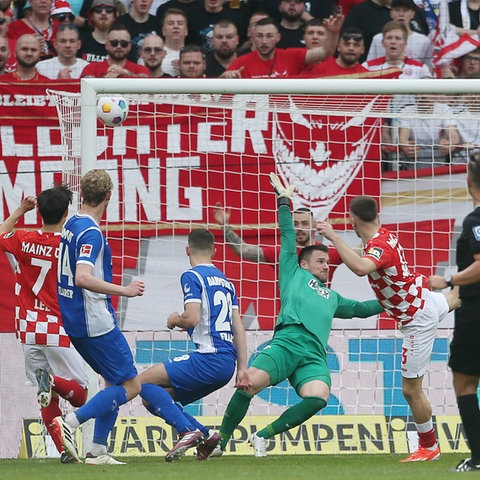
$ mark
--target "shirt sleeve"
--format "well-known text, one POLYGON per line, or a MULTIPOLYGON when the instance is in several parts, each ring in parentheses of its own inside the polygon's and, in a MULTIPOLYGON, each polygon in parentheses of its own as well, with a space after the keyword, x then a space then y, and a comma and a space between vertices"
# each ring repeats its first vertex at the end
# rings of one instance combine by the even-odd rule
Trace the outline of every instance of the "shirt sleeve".
POLYGON ((84 233, 78 240, 77 245, 77 259, 76 263, 88 264, 94 267, 96 260, 104 246, 104 238, 102 232, 96 228, 91 228, 84 233))
POLYGON ((349 299, 339 296, 339 304, 335 313, 335 317, 344 319, 359 318, 367 318, 373 315, 377 315, 385 310, 377 300, 370 300, 362 302, 355 300, 349 299))
POLYGON ((184 303, 196 302, 195 303, 201 302, 202 296, 202 286, 196 274, 191 271, 192 270, 188 270, 182 274, 180 281, 184 298, 184 303))

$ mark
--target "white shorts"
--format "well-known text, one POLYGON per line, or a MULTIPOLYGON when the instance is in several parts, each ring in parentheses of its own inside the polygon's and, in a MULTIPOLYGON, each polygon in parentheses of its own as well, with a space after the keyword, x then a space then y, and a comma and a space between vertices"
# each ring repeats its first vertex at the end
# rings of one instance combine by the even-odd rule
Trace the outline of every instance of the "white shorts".
POLYGON ((425 373, 429 364, 434 342, 439 324, 447 314, 449 309, 447 300, 443 294, 439 292, 432 292, 428 290, 424 290, 424 297, 425 301, 424 308, 415 315, 413 320, 405 326, 401 326, 400 330, 403 336, 401 370, 403 378, 415 378, 422 377, 425 373))
POLYGON ((22 344, 25 360, 26 385, 37 386, 35 371, 38 368, 44 368, 54 375, 69 380, 74 380, 82 386, 86 388, 88 386, 88 382, 83 360, 76 350, 72 347, 69 348, 52 346, 38 345, 22 344))

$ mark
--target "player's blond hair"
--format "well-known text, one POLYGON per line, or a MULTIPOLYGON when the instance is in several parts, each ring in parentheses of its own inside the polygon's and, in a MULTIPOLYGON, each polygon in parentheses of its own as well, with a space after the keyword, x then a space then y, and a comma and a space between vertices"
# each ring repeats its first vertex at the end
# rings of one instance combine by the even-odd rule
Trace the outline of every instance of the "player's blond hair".
POLYGON ((109 175, 105 170, 93 169, 86 173, 81 180, 81 190, 82 202, 90 206, 94 207, 98 205, 103 201, 104 201, 108 193, 112 191, 113 187, 113 183, 109 175))

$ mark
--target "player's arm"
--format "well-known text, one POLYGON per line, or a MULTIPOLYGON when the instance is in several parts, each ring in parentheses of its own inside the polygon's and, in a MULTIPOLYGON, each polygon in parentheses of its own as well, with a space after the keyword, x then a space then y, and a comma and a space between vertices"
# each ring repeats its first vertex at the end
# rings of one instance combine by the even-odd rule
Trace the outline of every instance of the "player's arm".
POLYGON ((93 266, 88 263, 77 263, 75 275, 75 284, 77 287, 86 289, 93 292, 109 295, 113 295, 129 297, 134 297, 143 295, 144 291, 144 283, 140 281, 134 281, 125 286, 114 284, 93 276, 93 266))
POLYGON ((28 196, 23 199, 21 203, 0 226, 0 233, 12 232, 16 223, 25 213, 35 208, 36 202, 36 196, 28 196))
POLYGON ((384 311, 383 306, 376 300, 359 301, 342 297, 339 294, 339 304, 335 313, 335 317, 344 319, 359 318, 367 318, 371 316, 376 315, 384 311))
POLYGON ((237 359, 236 388, 245 389, 252 385, 247 373, 247 345, 245 329, 241 320, 239 310, 235 308, 232 311, 232 328, 234 337, 233 340, 237 353, 237 359))
MULTIPOLYGON (((463 270, 452 275, 451 282, 452 286, 465 286, 480 282, 480 253, 474 255, 474 259, 475 261, 463 270)), ((427 282, 430 288, 434 290, 443 289, 447 288, 449 286, 443 277, 438 275, 433 275, 428 278, 427 282)))
POLYGON ((318 221, 316 225, 317 231, 326 238, 333 244, 345 265, 357 275, 361 277, 369 274, 376 270, 377 268, 376 264, 371 260, 363 255, 363 257, 359 256, 355 249, 351 248, 335 231, 330 223, 325 221, 318 221))
POLYGON ((327 31, 327 37, 325 46, 318 47, 307 50, 305 58, 305 64, 315 63, 324 60, 335 53, 337 47, 340 30, 344 20, 344 16, 340 14, 331 16, 323 21, 327 31))
POLYGON ((184 311, 181 315, 179 312, 174 312, 169 315, 167 319, 167 326, 170 330, 176 327, 184 329, 194 328, 199 322, 201 317, 201 302, 189 302, 184 305, 184 311))
POLYGON ((232 250, 232 251, 243 259, 258 262, 265 262, 265 257, 262 248, 256 245, 252 245, 245 242, 231 227, 228 223, 230 216, 230 210, 222 207, 218 202, 212 212, 215 220, 217 224, 223 227, 224 237, 225 241, 232 250))
POLYGON ((280 240, 281 244, 280 253, 280 281, 284 278, 288 278, 298 266, 297 247, 294 228, 290 206, 291 201, 296 188, 294 185, 290 185, 284 186, 278 175, 274 173, 270 173, 270 182, 277 197, 278 213, 278 225, 280 228, 280 240))

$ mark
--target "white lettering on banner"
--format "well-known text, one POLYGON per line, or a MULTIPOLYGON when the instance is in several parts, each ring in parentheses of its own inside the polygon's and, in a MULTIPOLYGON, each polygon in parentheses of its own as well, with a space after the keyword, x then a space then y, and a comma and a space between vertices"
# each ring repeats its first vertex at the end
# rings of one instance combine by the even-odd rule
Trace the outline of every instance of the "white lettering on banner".
POLYGON ((55 175, 59 175, 62 170, 62 160, 47 160, 41 162, 41 173, 40 171, 41 184, 40 191, 47 189, 52 187, 56 179, 58 182, 59 177, 55 178, 55 175))
MULTIPOLYGON (((106 214, 108 222, 119 222, 121 217, 120 216, 121 207, 120 204, 120 196, 121 184, 119 176, 119 166, 117 160, 112 159, 108 160, 98 160, 98 168, 102 169, 107 170, 110 176, 114 186, 118 186, 118 188, 114 187, 111 193, 111 198, 107 210, 106 214)), ((122 181, 125 180, 125 173, 122 177, 122 181)), ((127 177, 129 174, 127 172, 127 177)), ((123 216, 123 210, 122 213, 123 216)))
POLYGON ((185 198, 189 200, 190 205, 187 207, 180 206, 180 190, 179 175, 182 168, 188 169, 200 167, 200 156, 194 156, 192 157, 171 157, 166 159, 167 173, 166 183, 167 215, 167 221, 173 221, 186 220, 190 221, 203 219, 203 213, 202 190, 200 187, 182 187, 185 198))
POLYGON ((262 131, 268 131, 269 127, 269 114, 267 108, 258 108, 267 104, 269 100, 268 95, 253 95, 249 97, 245 95, 234 96, 232 113, 231 152, 244 152, 246 139, 250 138, 254 152, 258 154, 263 154, 267 153, 267 148, 262 131), (255 115, 247 117, 247 111, 255 115))
POLYGON ((0 145, 2 149, 1 151, 3 156, 33 157, 33 144, 16 144, 15 141, 14 129, 13 126, 0 126, 0 145))
MULTIPOLYGON (((9 169, 4 161, 0 161, 0 211, 2 215, 5 210, 4 199, 7 204, 7 208, 8 212, 13 212, 18 206, 24 197, 30 195, 36 195, 35 186, 35 162, 31 160, 26 161, 20 161, 16 172, 13 172, 11 168, 9 169), (15 173, 17 174, 13 176, 15 183, 12 184, 12 176, 15 173)), ((26 224, 37 225, 37 215, 35 209, 26 213, 23 219, 26 224)))
MULTIPOLYGON (((258 154, 264 154, 268 152, 263 131, 269 131, 269 113, 267 109, 259 108, 269 102, 268 95, 239 95, 234 96, 231 123, 231 140, 230 151, 226 137, 225 130, 229 122, 207 122, 199 123, 197 129, 197 152, 236 152, 241 153, 245 152, 247 139, 251 140, 253 151, 258 154), (219 132, 211 132, 215 127, 219 132)), ((173 124, 167 126, 167 153, 181 153, 181 125, 173 124)), ((196 133, 190 130, 189 134, 196 133)))
MULTIPOLYGON (((145 180, 136 161, 132 159, 123 159, 124 177, 124 198, 131 199, 139 198, 139 202, 142 206, 146 216, 149 221, 156 221, 160 220, 160 160, 156 158, 150 158, 148 161, 148 169, 146 169, 148 176, 147 183, 145 180)), ((131 201, 125 203, 125 221, 138 222, 138 209, 137 202, 131 201)))
POLYGON ((52 144, 52 140, 51 135, 52 131, 57 131, 61 130, 57 127, 37 127, 37 141, 38 157, 49 157, 53 156, 57 157, 61 157, 62 152, 62 148, 61 144, 52 144))
POLYGON ((219 152, 223 153, 227 152, 228 142, 222 138, 226 138, 225 130, 226 122, 209 122, 205 123, 199 123, 198 127, 197 144, 197 151, 202 152, 219 152), (212 127, 218 127, 218 133, 212 133, 212 127), (223 139, 221 140, 214 140, 215 137, 223 139))
MULTIPOLYGON (((60 160, 52 160, 41 162, 41 168, 37 167, 35 162, 31 160, 19 161, 15 173, 11 166, 7 166, 6 162, 0 160, 0 217, 4 220, 4 209, 3 202, 5 198, 7 205, 7 211, 12 212, 26 195, 36 195, 37 191, 37 186, 39 191, 49 188, 54 184, 54 176, 60 172, 62 168, 62 164, 60 160), (37 185, 38 176, 41 184, 37 185), (14 183, 11 182, 14 177, 14 183)), ((25 213, 23 217, 23 221, 25 225, 38 225, 37 211, 35 209, 25 213)))
POLYGON ((6 106, 35 107, 50 106, 53 104, 47 96, 43 95, 14 95, 6 94, 4 95, 0 95, 0 106, 6 106))
POLYGON ((167 152, 170 154, 177 154, 181 152, 181 130, 179 124, 170 124, 167 128, 167 152))
POLYGON ((114 155, 125 155, 127 151, 127 144, 130 149, 135 146, 137 155, 150 153, 150 147, 151 143, 150 138, 151 130, 149 126, 145 125, 143 126, 119 126, 113 129, 112 150, 114 155), (129 141, 127 139, 127 132, 135 132, 135 142, 129 141))

